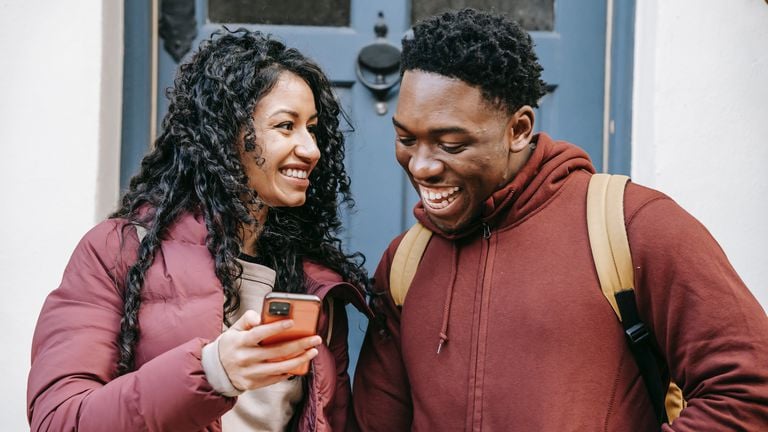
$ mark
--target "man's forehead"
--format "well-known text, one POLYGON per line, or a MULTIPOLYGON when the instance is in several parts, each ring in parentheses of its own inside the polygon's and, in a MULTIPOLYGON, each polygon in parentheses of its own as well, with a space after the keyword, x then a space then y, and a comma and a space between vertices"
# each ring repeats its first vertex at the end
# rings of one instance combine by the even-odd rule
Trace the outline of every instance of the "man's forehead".
POLYGON ((401 87, 401 92, 404 87, 412 87, 412 91, 429 92, 441 91, 444 92, 473 92, 481 93, 478 88, 458 78, 444 75, 434 72, 430 72, 416 69, 405 71, 402 78, 401 87))
POLYGON ((487 122, 507 121, 508 116, 506 111, 492 105, 485 100, 477 89, 461 84, 462 88, 458 88, 450 86, 431 86, 429 80, 425 81, 414 80, 403 84, 397 106, 393 118, 393 125, 413 132, 417 129, 445 133, 452 132, 479 132, 487 122))
POLYGON ((483 94, 481 89, 458 78, 441 75, 437 73, 418 70, 409 70, 404 73, 400 87, 398 109, 402 105, 407 109, 419 110, 430 109, 447 109, 454 108, 491 113, 498 111, 506 112, 499 104, 489 101, 483 94))

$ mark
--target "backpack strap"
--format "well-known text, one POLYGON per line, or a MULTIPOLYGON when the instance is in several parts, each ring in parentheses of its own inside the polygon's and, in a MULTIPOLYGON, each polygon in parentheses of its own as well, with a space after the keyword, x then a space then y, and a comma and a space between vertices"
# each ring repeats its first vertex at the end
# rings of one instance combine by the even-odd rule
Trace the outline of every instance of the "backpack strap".
POLYGON ((634 273, 625 226, 623 205, 624 197, 624 190, 629 177, 621 175, 595 174, 590 180, 587 196, 587 220, 591 249, 602 291, 622 324, 631 352, 637 363, 659 423, 667 423, 668 417, 665 408, 665 396, 667 392, 658 363, 654 337, 640 318, 637 308, 634 290, 634 273))
POLYGON ((422 256, 433 233, 421 224, 417 222, 410 228, 401 241, 397 248, 391 265, 389 278, 390 284, 390 291, 395 305, 402 306, 422 256))
POLYGON ((613 176, 606 174, 596 174, 591 177, 587 195, 587 221, 589 237, 593 258, 603 294, 610 304, 621 322, 622 314, 617 304, 615 295, 620 292, 634 289, 634 276, 626 231, 624 225, 623 202, 624 188, 629 178, 625 176, 613 176))

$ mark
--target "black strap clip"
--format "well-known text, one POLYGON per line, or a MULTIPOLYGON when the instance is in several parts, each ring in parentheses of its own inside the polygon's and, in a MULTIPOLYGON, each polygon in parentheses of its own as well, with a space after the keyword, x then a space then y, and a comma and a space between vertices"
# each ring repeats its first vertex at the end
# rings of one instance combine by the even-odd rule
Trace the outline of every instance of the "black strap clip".
POLYGON ((626 334, 629 340, 632 345, 638 345, 641 343, 648 341, 650 334, 647 327, 642 322, 638 322, 625 330, 625 334, 626 334))

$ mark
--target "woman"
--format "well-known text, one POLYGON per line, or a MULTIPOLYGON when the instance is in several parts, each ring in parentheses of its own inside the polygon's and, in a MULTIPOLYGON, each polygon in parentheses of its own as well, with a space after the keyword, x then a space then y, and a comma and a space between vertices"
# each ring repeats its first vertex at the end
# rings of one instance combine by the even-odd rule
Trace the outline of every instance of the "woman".
POLYGON ((346 302, 365 308, 361 293, 368 281, 358 255, 344 255, 337 234, 339 228, 338 199, 351 205, 349 181, 344 168, 344 141, 339 129, 339 106, 322 71, 298 52, 257 32, 242 30, 214 34, 187 63, 180 66, 161 134, 123 198, 119 210, 84 236, 73 254, 59 288, 49 295, 39 318, 32 346, 32 365, 28 385, 28 417, 33 430, 172 430, 176 431, 217 430, 231 431, 246 430, 340 430, 345 425, 349 402, 346 302), (262 339, 285 330, 285 322, 260 325, 258 310, 273 284, 275 291, 316 294, 324 301, 317 335, 268 347, 258 345, 262 339), (292 377, 287 373, 312 358, 312 372, 305 377, 292 377))

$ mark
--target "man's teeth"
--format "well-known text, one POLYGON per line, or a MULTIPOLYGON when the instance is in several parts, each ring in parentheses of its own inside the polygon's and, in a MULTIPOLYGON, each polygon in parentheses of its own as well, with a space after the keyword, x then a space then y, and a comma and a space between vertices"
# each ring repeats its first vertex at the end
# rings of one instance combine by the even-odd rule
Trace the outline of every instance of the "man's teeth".
POLYGON ((308 171, 295 169, 285 169, 281 170, 282 174, 287 176, 302 179, 306 179, 308 176, 308 171))
POLYGON ((432 201, 437 200, 448 198, 454 194, 460 189, 457 187, 453 187, 445 189, 434 191, 436 190, 428 190, 422 187, 421 192, 422 198, 427 199, 432 201))
POLYGON ((421 189, 421 195, 423 200, 432 208, 440 209, 446 207, 455 200, 454 194, 459 190, 458 186, 445 189, 439 190, 428 190, 424 188, 421 189))

